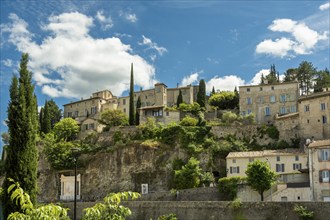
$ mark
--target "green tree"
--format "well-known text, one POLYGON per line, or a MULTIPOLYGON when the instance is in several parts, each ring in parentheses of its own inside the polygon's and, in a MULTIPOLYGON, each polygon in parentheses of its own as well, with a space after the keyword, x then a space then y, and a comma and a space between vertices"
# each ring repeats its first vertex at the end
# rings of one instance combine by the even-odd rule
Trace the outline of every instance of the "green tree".
POLYGON ((51 130, 52 129, 51 124, 51 119, 49 107, 48 102, 46 99, 43 111, 43 116, 41 122, 40 130, 45 134, 49 133, 51 130))
POLYGON ((272 66, 271 64, 270 72, 265 78, 268 82, 268 84, 276 83, 279 82, 278 71, 277 73, 274 63, 272 66))
POLYGON ((191 117, 187 115, 188 116, 186 116, 180 121, 180 125, 183 126, 196 126, 198 122, 199 121, 195 118, 191 117))
POLYGON ((97 219, 101 220, 105 220, 109 219, 114 220, 125 220, 126 218, 127 217, 131 215, 131 210, 128 208, 120 204, 122 200, 134 200, 140 197, 140 194, 135 192, 122 192, 118 193, 111 193, 106 197, 105 197, 103 202, 102 203, 98 203, 92 207, 84 209, 84 214, 82 219, 85 220, 93 220, 97 219))
POLYGON ((174 180, 175 188, 178 189, 185 189, 198 187, 200 184, 200 178, 202 174, 202 170, 199 166, 199 161, 196 159, 192 157, 193 158, 190 158, 187 164, 183 166, 180 170, 175 170, 174 180))
POLYGON ((52 98, 51 100, 47 101, 47 104, 49 113, 51 128, 53 128, 57 122, 58 123, 61 119, 62 115, 62 111, 58 106, 52 98))
POLYGON ((213 85, 212 90, 210 94, 210 96, 214 95, 216 92, 215 91, 215 87, 213 85))
POLYGON ((140 124, 140 115, 139 110, 141 107, 141 99, 139 95, 136 106, 136 113, 135 124, 138 125, 140 124))
POLYGON ((183 99, 182 92, 183 91, 179 90, 179 94, 177 98, 177 106, 179 107, 182 102, 183 104, 183 99))
POLYGON ((310 62, 305 61, 301 62, 298 68, 298 76, 299 86, 302 95, 308 95, 313 87, 313 80, 316 74, 316 69, 311 62, 310 62))
POLYGON ((274 182, 276 181, 277 176, 276 172, 272 171, 267 162, 261 162, 263 161, 256 160, 255 162, 249 163, 246 172, 245 172, 247 176, 246 180, 248 185, 259 193, 261 197, 261 201, 265 200, 264 199, 264 191, 269 190, 274 182))
POLYGON ((205 108, 206 104, 206 87, 204 79, 201 79, 199 83, 199 90, 197 94, 197 102, 200 106, 201 107, 205 108))
POLYGON ((106 128, 109 128, 115 126, 128 125, 128 119, 125 113, 119 110, 110 110, 110 109, 103 112, 102 111, 101 117, 99 121, 102 124, 106 126, 106 128))
POLYGON ((185 112, 188 112, 196 116, 198 116, 198 113, 203 110, 198 103, 195 102, 192 104, 181 103, 179 107, 178 106, 178 110, 185 112))
POLYGON ((217 109, 225 110, 228 109, 237 109, 238 107, 238 92, 224 91, 220 91, 222 92, 217 93, 210 97, 208 101, 211 106, 217 107, 217 109))
POLYGON ((135 125, 135 120, 134 116, 135 118, 134 105, 134 84, 133 67, 133 63, 131 63, 131 73, 130 84, 129 101, 129 125, 135 125))
POLYGON ((330 86, 330 74, 328 69, 323 70, 325 71, 318 71, 316 74, 315 82, 314 87, 314 92, 322 92, 324 88, 329 88, 330 86))
POLYGON ((36 146, 37 132, 38 134, 37 105, 36 98, 34 95, 34 86, 32 83, 32 74, 28 69, 28 54, 24 53, 21 59, 19 73, 19 80, 14 75, 10 89, 10 101, 8 107, 8 128, 10 136, 9 143, 7 150, 7 157, 5 163, 6 177, 3 185, 4 191, 3 202, 5 219, 10 213, 21 210, 19 206, 11 201, 7 190, 10 185, 9 178, 13 179, 21 184, 21 186, 30 196, 32 203, 36 203, 37 184, 36 186, 37 178, 38 152, 36 146))
POLYGON ((67 208, 63 208, 60 206, 52 204, 41 206, 36 208, 31 201, 29 195, 21 188, 20 184, 12 179, 7 179, 8 183, 11 184, 8 188, 8 193, 12 202, 16 204, 20 207, 20 211, 13 212, 8 214, 8 220, 23 220, 21 219, 37 220, 41 219, 46 220, 67 220, 71 219, 67 215, 67 208))
POLYGON ((298 78, 298 69, 296 68, 291 68, 287 70, 284 74, 284 78, 283 82, 289 82, 296 81, 298 80, 297 76, 298 78))
POLYGON ((53 131, 55 138, 57 142, 62 141, 71 141, 75 139, 77 134, 79 133, 80 129, 79 125, 77 123, 74 119, 70 118, 66 118, 54 125, 53 131))

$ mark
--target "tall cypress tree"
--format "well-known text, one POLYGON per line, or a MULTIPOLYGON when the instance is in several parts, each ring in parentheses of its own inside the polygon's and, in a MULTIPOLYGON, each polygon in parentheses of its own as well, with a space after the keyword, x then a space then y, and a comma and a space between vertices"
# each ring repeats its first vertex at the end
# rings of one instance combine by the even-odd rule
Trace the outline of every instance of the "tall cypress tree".
POLYGON ((200 106, 201 107, 205 107, 206 105, 205 106, 206 100, 206 87, 204 79, 201 79, 199 83, 199 90, 197 94, 197 102, 200 106))
POLYGON ((19 73, 19 80, 14 75, 10 89, 10 101, 8 107, 8 127, 10 136, 9 143, 7 150, 7 157, 5 163, 6 177, 3 186, 4 190, 3 201, 5 219, 11 213, 17 211, 21 211, 17 205, 11 202, 10 197, 7 192, 9 185, 8 178, 11 178, 20 183, 20 185, 30 196, 31 201, 35 204, 37 189, 36 185, 37 177, 38 154, 36 144, 36 138, 38 130, 37 111, 37 105, 36 98, 34 95, 34 86, 32 83, 32 73, 27 69, 28 59, 28 54, 22 54, 19 73))
POLYGON ((131 71, 130 84, 129 101, 129 125, 135 125, 135 124, 134 115, 135 117, 134 108, 134 85, 133 68, 133 63, 131 63, 131 71))
POLYGON ((136 106, 136 113, 135 124, 138 125, 140 124, 140 119, 139 108, 141 108, 141 99, 139 95, 136 106))
POLYGON ((42 123, 42 129, 41 131, 45 134, 49 133, 51 130, 51 123, 50 112, 49 107, 47 99, 45 102, 43 114, 42 123))
POLYGON ((44 109, 42 106, 39 113, 39 125, 40 133, 43 132, 43 115, 44 109))
POLYGON ((183 99, 182 92, 183 91, 179 90, 179 94, 177 98, 177 107, 179 107, 182 102, 183 104, 183 99))
POLYGON ((214 95, 216 93, 215 90, 214 86, 213 86, 210 96, 214 95))

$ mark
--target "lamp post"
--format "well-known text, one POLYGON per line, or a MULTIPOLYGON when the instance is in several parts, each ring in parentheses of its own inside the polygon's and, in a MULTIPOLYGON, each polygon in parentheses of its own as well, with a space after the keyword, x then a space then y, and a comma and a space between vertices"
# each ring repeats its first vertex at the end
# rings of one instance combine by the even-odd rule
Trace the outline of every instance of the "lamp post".
MULTIPOLYGON (((271 168, 271 164, 268 158, 266 158, 266 160, 269 164, 270 170, 271 168)), ((272 200, 272 183, 271 186, 270 190, 271 188, 271 202, 272 200)))
POLYGON ((76 208, 77 192, 77 162, 79 154, 80 149, 78 148, 72 148, 71 150, 72 154, 75 167, 74 174, 74 218, 72 219, 76 220, 76 208))

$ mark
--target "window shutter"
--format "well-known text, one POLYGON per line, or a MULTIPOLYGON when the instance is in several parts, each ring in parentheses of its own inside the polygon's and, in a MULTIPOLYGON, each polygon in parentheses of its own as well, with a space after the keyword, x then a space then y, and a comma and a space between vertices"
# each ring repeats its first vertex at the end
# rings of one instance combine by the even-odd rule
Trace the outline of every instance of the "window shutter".
POLYGON ((302 165, 303 164, 299 163, 299 169, 302 169, 302 165))
POLYGON ((237 173, 239 173, 239 166, 237 166, 237 173))
POLYGON ((282 164, 282 172, 286 171, 285 170, 285 164, 282 164))
POLYGON ((232 173, 232 167, 230 167, 230 173, 232 173))
POLYGON ((319 171, 319 182, 322 182, 322 171, 319 171))
POLYGON ((279 172, 279 164, 276 164, 276 172, 279 172))
POLYGON ((295 164, 293 164, 293 170, 295 170, 295 164))

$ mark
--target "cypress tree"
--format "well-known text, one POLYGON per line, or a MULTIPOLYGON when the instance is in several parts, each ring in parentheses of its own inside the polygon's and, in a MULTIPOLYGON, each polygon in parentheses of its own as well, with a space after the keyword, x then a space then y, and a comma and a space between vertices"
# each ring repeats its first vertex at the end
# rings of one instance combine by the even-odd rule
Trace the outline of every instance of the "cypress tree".
POLYGON ((56 123, 58 123, 61 119, 62 115, 61 110, 53 100, 52 98, 51 100, 47 102, 49 112, 51 128, 52 129, 56 123))
POLYGON ((40 133, 43 132, 43 115, 44 109, 42 106, 39 113, 39 125, 40 133))
POLYGON ((183 103, 182 91, 180 90, 179 89, 179 94, 177 98, 177 107, 179 107, 181 103, 183 103))
POLYGON ((206 101, 206 87, 204 79, 201 79, 199 83, 199 90, 197 94, 197 102, 200 106, 201 107, 205 107, 206 101))
POLYGON ((49 133, 51 130, 51 121, 49 108, 48 101, 45 101, 44 109, 43 113, 42 126, 42 132, 45 134, 49 133))
POLYGON ((131 71, 130 84, 129 101, 129 125, 133 125, 135 124, 134 115, 135 117, 134 108, 134 85, 133 68, 133 63, 131 63, 131 71))
POLYGON ((38 154, 36 144, 36 140, 38 124, 37 117, 37 105, 36 98, 34 95, 34 86, 32 83, 32 73, 27 69, 28 59, 28 54, 22 54, 19 73, 19 80, 14 75, 10 89, 10 100, 7 111, 8 111, 8 127, 10 136, 7 157, 5 163, 6 177, 3 185, 4 191, 3 199, 4 215, 5 219, 10 213, 21 210, 16 204, 12 203, 7 192, 9 185, 8 178, 12 178, 15 181, 19 182, 24 191, 28 193, 32 202, 35 203, 37 190, 36 184, 37 178, 37 174, 38 154))
POLYGON ((141 108, 141 99, 139 95, 136 106, 136 113, 135 124, 138 125, 140 124, 140 119, 139 108, 141 108))
POLYGON ((215 94, 215 90, 214 86, 213 86, 210 96, 211 96, 215 94))

